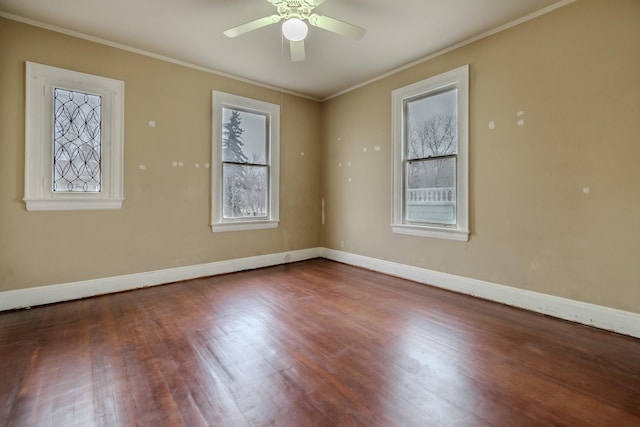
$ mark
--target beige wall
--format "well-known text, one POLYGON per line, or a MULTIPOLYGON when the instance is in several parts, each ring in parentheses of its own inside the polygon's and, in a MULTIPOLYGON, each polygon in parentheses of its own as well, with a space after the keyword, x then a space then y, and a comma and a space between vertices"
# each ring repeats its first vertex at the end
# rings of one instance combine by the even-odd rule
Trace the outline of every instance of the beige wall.
POLYGON ((318 246, 345 251, 640 313, 640 166, 640 45, 640 2, 636 0, 581 0, 549 14, 441 56, 321 104, 252 85, 0 19, 0 267, 0 291, 153 270, 318 246), (27 60, 120 79, 126 81, 125 200, 123 210, 102 212, 26 212, 23 205, 24 123, 24 64, 27 60), (391 233, 391 90, 465 64, 470 64, 470 216, 472 233, 468 243, 398 235, 391 233), (247 96, 282 105, 281 200, 281 226, 275 230, 213 234, 209 228, 209 170, 193 166, 210 160, 211 89, 247 96), (326 199, 326 224, 320 228, 320 196, 326 199), (173 168, 172 161, 184 161, 184 168, 173 168), (515 125, 521 110, 524 126, 515 125), (155 129, 146 124, 155 119, 155 129))
POLYGON ((320 244, 320 105, 315 102, 218 76, 7 20, 0 19, 0 291, 119 275, 313 247, 320 244), (113 211, 27 212, 22 201, 24 179, 24 61, 30 61, 125 80, 125 201, 122 209, 113 211), (280 225, 277 229, 246 232, 211 233, 210 228, 210 170, 203 166, 211 160, 211 92, 215 89, 281 105, 281 142, 280 225), (172 167, 172 161, 183 162, 184 167, 172 167), (156 122, 156 128, 147 126, 150 119, 156 122))
POLYGON ((577 300, 640 313, 640 27, 640 0, 581 0, 546 15, 451 52, 324 103, 323 114, 326 221, 323 231, 323 246, 346 251, 577 300), (470 218, 472 234, 468 243, 399 235, 391 233, 391 90, 466 64, 470 64, 470 218), (488 129, 489 121, 495 122, 495 130, 488 129), (525 126, 515 124, 522 117, 525 126))

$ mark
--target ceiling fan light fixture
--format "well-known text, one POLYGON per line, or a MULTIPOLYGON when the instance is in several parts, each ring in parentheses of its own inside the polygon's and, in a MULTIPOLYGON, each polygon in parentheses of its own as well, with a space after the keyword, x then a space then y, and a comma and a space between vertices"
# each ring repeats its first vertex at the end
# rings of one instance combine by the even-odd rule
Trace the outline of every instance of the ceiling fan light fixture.
POLYGON ((291 41, 300 41, 304 40, 308 32, 308 28, 307 24, 303 21, 297 18, 291 18, 282 23, 282 32, 285 38, 291 41))

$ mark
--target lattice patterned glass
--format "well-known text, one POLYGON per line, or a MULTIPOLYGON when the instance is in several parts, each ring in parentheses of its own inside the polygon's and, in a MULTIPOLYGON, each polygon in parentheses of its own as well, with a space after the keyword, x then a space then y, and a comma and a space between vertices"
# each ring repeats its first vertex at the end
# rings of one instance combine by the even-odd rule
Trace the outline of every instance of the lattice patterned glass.
POLYGON ((101 96, 57 88, 54 88, 54 145, 53 192, 100 192, 101 186, 101 107, 102 101, 101 96))

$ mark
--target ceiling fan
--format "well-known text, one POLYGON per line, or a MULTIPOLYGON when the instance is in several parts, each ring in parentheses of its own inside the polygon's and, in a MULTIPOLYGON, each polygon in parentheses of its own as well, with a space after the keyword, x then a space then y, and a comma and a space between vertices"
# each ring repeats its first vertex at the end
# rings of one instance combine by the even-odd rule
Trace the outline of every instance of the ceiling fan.
POLYGON ((277 14, 272 15, 257 19, 224 31, 225 35, 232 38, 263 27, 283 21, 282 29, 283 35, 290 43, 291 60, 295 62, 302 61, 306 58, 304 40, 308 31, 308 27, 305 21, 311 25, 325 30, 357 40, 361 40, 367 30, 360 27, 333 18, 312 13, 314 9, 326 0, 266 0, 277 8, 277 14))

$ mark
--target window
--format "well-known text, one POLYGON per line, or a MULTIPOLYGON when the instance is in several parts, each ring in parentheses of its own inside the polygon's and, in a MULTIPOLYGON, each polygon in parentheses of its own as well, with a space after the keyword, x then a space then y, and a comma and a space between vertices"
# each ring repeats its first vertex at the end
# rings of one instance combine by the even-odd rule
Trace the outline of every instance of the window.
POLYGON ((118 209, 122 207, 123 193, 123 142, 124 82, 29 62, 26 62, 25 188, 24 200, 28 211, 98 209, 118 209))
POLYGON ((278 227, 279 151, 279 106, 264 102, 216 91, 213 91, 212 190, 212 232, 273 228, 278 227))
POLYGON ((469 233, 468 226, 468 65, 396 90, 392 91, 393 137, 393 216, 392 229, 394 233, 467 241, 469 233))

